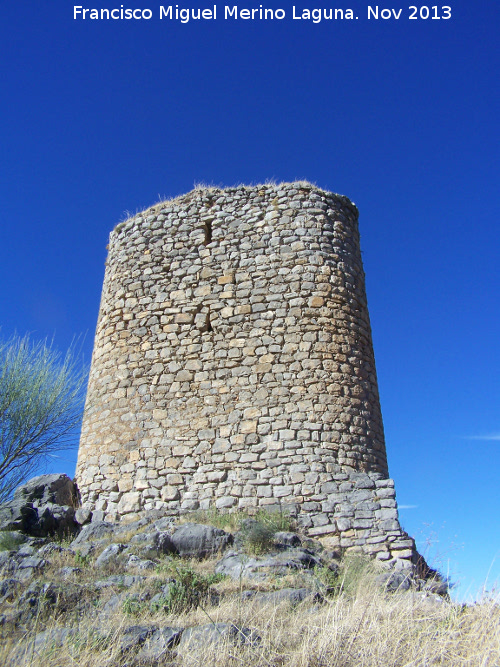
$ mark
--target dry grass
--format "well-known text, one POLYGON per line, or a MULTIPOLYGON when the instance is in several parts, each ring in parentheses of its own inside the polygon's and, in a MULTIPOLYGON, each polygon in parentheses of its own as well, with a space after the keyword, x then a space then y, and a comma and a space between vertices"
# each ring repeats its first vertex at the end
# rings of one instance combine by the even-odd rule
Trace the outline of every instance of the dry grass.
MULTIPOLYGON (((129 625, 158 625, 187 626, 218 622, 231 622, 254 629, 263 640, 253 648, 222 643, 180 656, 170 655, 161 663, 155 661, 148 664, 199 665, 241 665, 252 667, 285 665, 292 667, 428 667, 436 665, 454 667, 495 667, 500 661, 500 615, 498 605, 492 602, 467 607, 445 604, 435 608, 409 595, 399 595, 388 598, 359 595, 352 600, 343 595, 322 607, 302 605, 292 612, 286 605, 264 607, 240 603, 235 597, 216 607, 201 608, 175 617, 161 614, 145 614, 130 618, 121 610, 105 625, 84 618, 75 628, 77 632, 58 647, 30 653, 29 648, 23 662, 18 655, 18 665, 26 664, 35 667, 57 667, 77 664, 83 667, 130 665, 129 659, 120 654, 119 645, 120 630, 129 625)), ((13 647, 8 640, 0 651, 0 662, 7 664, 7 655, 13 647)))
MULTIPOLYGON (((342 574, 337 594, 322 605, 303 603, 294 609, 285 603, 278 606, 241 601, 240 593, 244 583, 226 580, 214 586, 222 596, 220 604, 212 605, 207 601, 195 608, 176 613, 152 612, 147 604, 134 606, 121 605, 104 617, 98 610, 119 590, 105 589, 94 609, 79 617, 54 616, 47 621, 38 613, 21 636, 8 633, 4 627, 0 651, 0 665, 40 667, 130 667, 137 664, 182 666, 279 667, 498 667, 500 663, 500 607, 497 600, 486 600, 468 607, 444 601, 437 603, 419 593, 383 594, 374 582, 372 569, 353 563, 342 574), (138 663, 119 649, 122 630, 132 625, 186 627, 219 622, 250 628, 262 638, 255 646, 244 646, 224 641, 177 654, 167 651, 160 660, 138 663), (30 639, 43 630, 54 630, 60 627, 71 627, 73 633, 56 646, 50 641, 35 647, 30 639)), ((166 559, 156 570, 147 575, 148 586, 161 585, 180 562, 166 559)), ((181 564, 203 575, 212 574, 216 558, 203 561, 192 560, 181 564)), ((263 590, 288 585, 300 585, 300 575, 292 576, 258 586, 263 590)), ((91 565, 78 578, 82 586, 93 577, 91 565)), ((141 595, 141 585, 128 589, 130 596, 141 595)), ((54 559, 54 570, 64 561, 54 559)), ((94 580, 103 576, 94 571, 94 580)))

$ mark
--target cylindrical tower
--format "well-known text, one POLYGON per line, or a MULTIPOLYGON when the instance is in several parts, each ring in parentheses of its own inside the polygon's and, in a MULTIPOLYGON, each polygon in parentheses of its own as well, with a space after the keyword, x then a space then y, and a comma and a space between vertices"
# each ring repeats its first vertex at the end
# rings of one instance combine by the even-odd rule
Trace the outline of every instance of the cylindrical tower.
POLYGON ((84 505, 109 518, 133 517, 154 509, 171 513, 212 506, 227 508, 285 505, 298 509, 300 522, 312 533, 349 545, 374 543, 383 544, 400 537, 393 486, 388 473, 358 233, 357 208, 346 198, 300 182, 224 189, 204 188, 155 206, 116 227, 111 235, 77 467, 77 481, 84 505))

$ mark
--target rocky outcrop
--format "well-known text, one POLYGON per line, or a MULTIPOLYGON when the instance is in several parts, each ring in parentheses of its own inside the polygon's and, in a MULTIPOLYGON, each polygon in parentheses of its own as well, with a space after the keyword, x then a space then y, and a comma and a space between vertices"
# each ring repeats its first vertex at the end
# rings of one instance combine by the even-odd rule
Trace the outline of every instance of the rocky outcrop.
POLYGON ((63 474, 52 474, 35 477, 16 489, 12 500, 0 505, 0 531, 8 530, 21 532, 29 535, 42 537, 56 533, 63 534, 72 533, 78 531, 78 524, 75 519, 76 489, 71 479, 63 474))

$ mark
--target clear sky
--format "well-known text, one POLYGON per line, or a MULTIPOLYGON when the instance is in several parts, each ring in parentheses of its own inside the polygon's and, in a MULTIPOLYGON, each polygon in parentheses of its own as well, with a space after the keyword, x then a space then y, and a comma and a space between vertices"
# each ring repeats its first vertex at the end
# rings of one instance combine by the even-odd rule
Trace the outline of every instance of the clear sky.
MULTIPOLYGON (((460 595, 474 594, 489 576, 489 587, 500 574, 499 470, 500 466, 499 151, 499 7, 493 0, 458 0, 436 8, 417 5, 417 11, 391 0, 378 5, 352 0, 345 5, 328 0, 295 5, 296 17, 306 9, 352 9, 353 19, 312 20, 293 18, 293 5, 280 0, 262 4, 263 9, 284 9, 285 19, 224 18, 224 4, 217 4, 217 19, 181 21, 160 16, 160 3, 143 0, 122 7, 151 9, 152 19, 74 19, 74 5, 65 0, 3 2, 0 12, 1 93, 0 144, 2 162, 0 244, 0 321, 3 335, 31 332, 34 338, 54 337, 56 345, 64 350, 75 335, 86 334, 85 353, 89 361, 102 284, 108 234, 117 222, 163 198, 187 192, 198 182, 219 185, 305 179, 351 198, 360 208, 360 229, 390 471, 396 483, 401 522, 435 564, 460 583, 460 595), (379 7, 379 19, 367 17, 369 7, 379 7)), ((73 475, 76 452, 66 452, 53 468, 73 475)), ((91 0, 81 8, 120 9, 121 1, 91 0)), ((194 0, 178 8, 214 8, 194 0)), ((237 4, 238 10, 261 7, 257 4, 237 4)))

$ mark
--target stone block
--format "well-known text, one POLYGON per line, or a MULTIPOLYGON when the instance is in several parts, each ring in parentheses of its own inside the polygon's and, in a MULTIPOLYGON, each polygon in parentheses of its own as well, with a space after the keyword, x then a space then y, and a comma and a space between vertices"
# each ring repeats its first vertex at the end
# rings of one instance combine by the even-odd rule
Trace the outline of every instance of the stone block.
POLYGON ((118 504, 118 512, 121 514, 126 514, 132 512, 138 512, 141 508, 140 500, 141 494, 135 491, 124 493, 118 504))

